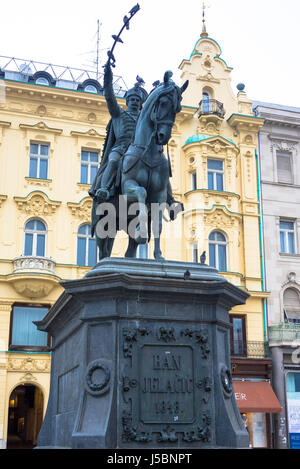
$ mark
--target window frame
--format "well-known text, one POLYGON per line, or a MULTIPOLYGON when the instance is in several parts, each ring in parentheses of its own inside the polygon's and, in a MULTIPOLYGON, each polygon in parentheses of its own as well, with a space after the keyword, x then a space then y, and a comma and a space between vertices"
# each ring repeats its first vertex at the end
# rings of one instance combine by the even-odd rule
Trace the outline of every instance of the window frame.
POLYGON ((191 189, 192 191, 197 190, 197 172, 198 171, 194 170, 190 172, 190 181, 191 189))
POLYGON ((296 255, 298 251, 297 248, 296 226, 295 220, 280 218, 279 221, 279 253, 282 254, 296 255), (292 234, 291 233, 293 234, 293 238, 294 250, 293 252, 290 251, 289 246, 289 238, 288 234, 292 234), (281 228, 281 223, 291 223, 293 224, 293 228, 292 230, 283 228, 281 228), (287 250, 282 250, 281 235, 283 232, 284 234, 284 243, 286 249, 287 247, 287 250))
POLYGON ((48 180, 49 172, 49 162, 50 148, 50 144, 48 143, 42 142, 30 141, 29 144, 29 166, 28 177, 33 179, 37 179, 48 180), (46 160, 47 162, 46 177, 41 177, 40 174, 41 165, 40 164, 41 160, 46 160), (31 160, 33 159, 37 160, 36 176, 31 176, 31 160), (41 155, 40 153, 40 149, 42 145, 47 146, 48 150, 48 151, 47 155, 41 155), (38 153, 36 154, 32 154, 31 151, 31 145, 38 145, 38 153))
MULTIPOLYGON (((231 314, 230 312, 229 316, 229 320, 231 325, 230 334, 230 342, 231 356, 235 357, 242 356, 247 356, 247 332, 246 334, 247 326, 246 328, 247 315, 239 314, 231 314), (242 322, 242 337, 241 342, 242 348, 242 352, 235 353, 234 350, 235 346, 234 345, 234 327, 233 325, 234 319, 240 319, 242 322)), ((240 344, 238 344, 238 347, 240 347, 240 344)))
POLYGON ((17 302, 11 305, 11 309, 10 316, 9 339, 9 343, 8 347, 9 351, 18 351, 23 352, 21 351, 44 352, 49 352, 51 345, 51 337, 49 333, 45 332, 47 336, 47 344, 42 346, 28 345, 16 345, 12 344, 13 327, 14 317, 14 307, 32 308, 36 307, 37 308, 47 308, 48 312, 52 305, 46 304, 24 303, 17 302))
POLYGON ((24 256, 35 257, 46 257, 47 247, 47 227, 46 223, 42 220, 38 218, 29 218, 25 223, 24 228, 23 253, 24 256), (43 256, 37 255, 36 251, 37 247, 37 236, 39 235, 43 235, 44 237, 44 254, 43 256), (30 221, 34 221, 34 222, 38 221, 42 223, 45 227, 45 231, 40 231, 36 229, 31 230, 29 229, 26 230, 26 226, 30 221), (26 240, 26 234, 31 234, 33 235, 32 248, 32 253, 30 254, 25 254, 26 240))
POLYGON ((199 263, 199 251, 198 244, 199 243, 196 242, 192 243, 191 248, 192 246, 192 262, 195 263, 199 263))
POLYGON ((287 285, 284 289, 282 293, 282 300, 284 315, 284 319, 287 323, 296 324, 300 324, 300 294, 299 290, 296 286, 292 285, 287 285), (291 290, 296 293, 298 301, 298 303, 297 307, 293 306, 292 306, 285 301, 285 295, 287 294, 288 290, 291 290), (293 318, 290 317, 295 315, 295 314, 299 317, 293 318))
POLYGON ((97 174, 97 172, 99 165, 99 151, 97 151, 89 149, 82 148, 81 150, 80 159, 80 184, 92 185, 94 178, 92 181, 91 175, 92 171, 91 170, 92 167, 95 167, 96 171, 95 174, 97 174), (87 166, 87 182, 83 181, 82 180, 82 166, 87 166), (97 154, 97 162, 90 161, 90 153, 97 154), (89 153, 88 157, 88 161, 86 161, 82 160, 82 156, 83 152, 89 153))
POLYGON ((276 165, 277 182, 281 184, 294 184, 294 180, 293 161, 293 153, 290 151, 285 151, 277 149, 275 153, 276 165), (279 175, 278 162, 278 158, 281 156, 289 159, 290 171, 290 181, 284 181, 280 180, 279 175))
POLYGON ((214 244, 215 250, 215 252, 216 266, 212 266, 214 267, 220 272, 228 272, 228 239, 225 233, 217 229, 213 229, 209 234, 208 238, 208 242, 209 250, 208 248, 209 256, 209 265, 211 265, 212 267, 210 256, 210 246, 214 244), (225 270, 220 268, 219 263, 220 265, 219 258, 219 250, 215 248, 219 246, 224 246, 225 250, 225 270), (219 241, 211 240, 210 237, 213 233, 219 233, 223 235, 225 239, 225 241, 219 241))
POLYGON ((224 190, 224 180, 225 182, 224 176, 225 172, 224 171, 224 161, 223 159, 211 158, 207 158, 207 184, 208 190, 211 190, 223 192, 224 190), (208 167, 209 161, 215 161, 222 162, 222 170, 213 169, 209 169, 208 167), (217 174, 221 174, 222 176, 222 189, 218 189, 217 186, 217 174), (209 186, 209 176, 210 172, 213 176, 213 186, 211 189, 209 186))
POLYGON ((83 223, 78 227, 76 240, 77 242, 77 252, 76 263, 78 266, 85 267, 91 267, 95 265, 97 263, 98 259, 98 250, 97 243, 96 246, 96 255, 95 264, 91 265, 88 263, 89 257, 89 240, 93 240, 96 243, 96 239, 91 236, 91 235, 87 233, 83 234, 79 233, 79 229, 85 226, 86 227, 90 227, 91 230, 91 224, 89 223, 83 223), (78 259, 78 238, 85 239, 85 264, 79 264, 78 259))

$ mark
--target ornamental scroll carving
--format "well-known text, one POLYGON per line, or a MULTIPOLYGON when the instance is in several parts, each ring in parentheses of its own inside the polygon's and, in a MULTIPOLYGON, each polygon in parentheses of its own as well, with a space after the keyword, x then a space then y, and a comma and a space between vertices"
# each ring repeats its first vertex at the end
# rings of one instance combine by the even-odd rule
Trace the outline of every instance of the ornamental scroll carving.
POLYGON ((89 222, 91 221, 91 217, 92 199, 89 197, 87 197, 83 199, 78 203, 74 203, 68 202, 67 205, 71 211, 72 215, 78 219, 78 220, 83 221, 89 222))
POLYGON ((8 360, 8 371, 26 372, 30 372, 49 373, 50 371, 50 360, 46 359, 23 358, 13 358, 8 360))
POLYGON ((16 203, 19 210, 25 214, 29 216, 42 216, 53 215, 56 211, 59 206, 60 206, 61 202, 55 201, 50 200, 47 195, 38 191, 30 193, 26 198, 20 197, 13 197, 16 203))

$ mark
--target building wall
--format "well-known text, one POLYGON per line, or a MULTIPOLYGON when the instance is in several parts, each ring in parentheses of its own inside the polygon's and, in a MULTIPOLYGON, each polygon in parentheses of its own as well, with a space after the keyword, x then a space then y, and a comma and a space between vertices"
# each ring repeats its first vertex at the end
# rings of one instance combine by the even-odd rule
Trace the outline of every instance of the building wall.
MULTIPOLYGON (((88 195, 89 185, 80 183, 81 150, 101 151, 109 117, 103 95, 94 94, 26 83, 3 80, 4 98, 0 103, 0 337, 1 344, 0 377, 0 429, 4 447, 7 434, 8 399, 13 389, 21 383, 33 383, 43 390, 45 408, 49 390, 50 355, 9 351, 12 306, 17 303, 52 305, 62 292, 60 280, 81 278, 90 268, 76 265, 77 231, 81 224, 90 222, 91 200, 88 195), (18 270, 15 259, 24 253, 24 224, 32 218, 42 219, 47 227, 46 257, 52 258, 52 272, 35 264, 18 270), (50 148, 48 180, 28 178, 30 142, 48 143, 50 148)), ((259 210, 256 158, 258 132, 264 121, 253 114, 251 102, 243 90, 234 96, 230 81, 230 69, 221 57, 220 46, 212 39, 201 36, 188 60, 184 60, 180 66, 183 80, 189 79, 189 86, 183 97, 182 110, 176 119, 169 147, 173 176, 171 181, 175 198, 185 203, 185 213, 174 222, 164 224, 162 239, 162 252, 167 260, 192 261, 192 245, 198 245, 198 255, 205 251, 209 263, 209 235, 214 230, 221 231, 227 238, 227 271, 222 273, 229 281, 251 293, 246 305, 236 307, 232 312, 246 316, 247 340, 263 343, 265 330, 263 303, 267 295, 263 290, 260 253, 259 210), (224 161, 224 191, 207 190, 207 162, 208 158, 224 161), (220 117, 215 114, 199 115, 198 107, 205 90, 224 105, 225 115, 220 117), (197 189, 191 190, 191 171, 197 171, 197 189)), ((113 255, 123 257, 126 247, 127 239, 125 234, 119 233, 114 246, 113 255)), ((150 258, 153 250, 153 239, 150 244, 150 258)), ((125 100, 119 98, 120 105, 125 106, 125 100)))
POLYGON ((295 108, 260 102, 253 104, 258 115, 265 118, 265 123, 260 132, 260 149, 261 183, 264 241, 266 289, 271 292, 267 300, 268 321, 269 329, 269 342, 273 357, 273 386, 283 408, 282 414, 275 415, 275 433, 276 447, 285 448, 289 446, 286 383, 285 375, 289 371, 300 371, 297 351, 300 344, 299 324, 288 321, 283 298, 284 292, 288 287, 299 293, 299 311, 294 313, 300 317, 300 240, 299 236, 300 218, 299 193, 300 183, 300 164, 299 160, 300 150, 300 108, 295 108), (281 220, 291 220, 294 224, 295 253, 282 252, 280 241, 280 224, 281 220), (277 152, 290 154, 292 180, 288 183, 283 183, 278 173, 277 166, 277 152))

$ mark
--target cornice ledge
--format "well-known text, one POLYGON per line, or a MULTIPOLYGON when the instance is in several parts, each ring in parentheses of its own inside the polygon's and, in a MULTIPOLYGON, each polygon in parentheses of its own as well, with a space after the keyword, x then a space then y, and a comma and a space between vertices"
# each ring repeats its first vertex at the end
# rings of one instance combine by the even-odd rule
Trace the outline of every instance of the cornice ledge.
POLYGON ((228 124, 233 127, 235 127, 239 124, 248 124, 255 125, 259 130, 263 125, 265 121, 264 117, 259 117, 254 115, 250 115, 234 113, 227 119, 228 124))
POLYGON ((92 128, 85 132, 75 131, 71 131, 70 134, 71 136, 82 137, 102 138, 106 137, 105 136, 105 134, 101 134, 97 132, 98 131, 93 128, 92 128))
POLYGON ((11 126, 11 122, 4 121, 0 121, 0 127, 9 127, 11 126))
POLYGON ((56 134, 62 134, 63 132, 63 130, 49 127, 45 122, 41 121, 37 123, 32 125, 28 124, 19 124, 19 127, 24 130, 40 130, 53 133, 56 134))

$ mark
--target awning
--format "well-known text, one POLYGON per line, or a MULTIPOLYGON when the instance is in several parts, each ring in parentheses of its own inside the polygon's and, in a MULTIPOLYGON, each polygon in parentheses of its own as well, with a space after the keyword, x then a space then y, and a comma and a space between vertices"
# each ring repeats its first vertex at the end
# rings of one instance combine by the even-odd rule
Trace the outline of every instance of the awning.
POLYGON ((241 413, 246 412, 250 412, 257 413, 255 412, 270 413, 281 413, 282 408, 269 382, 263 381, 256 382, 254 381, 233 381, 233 385, 236 399, 239 410, 241 413))

